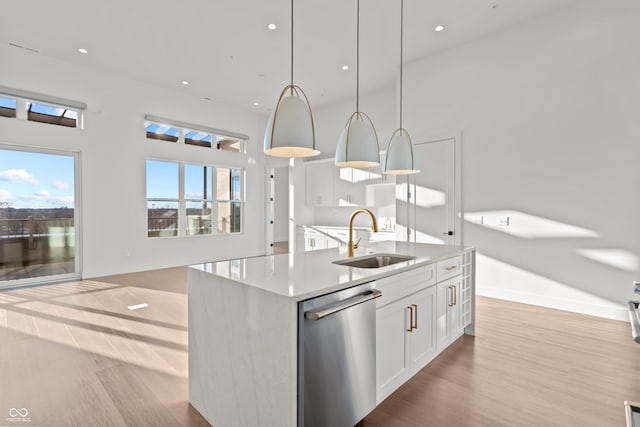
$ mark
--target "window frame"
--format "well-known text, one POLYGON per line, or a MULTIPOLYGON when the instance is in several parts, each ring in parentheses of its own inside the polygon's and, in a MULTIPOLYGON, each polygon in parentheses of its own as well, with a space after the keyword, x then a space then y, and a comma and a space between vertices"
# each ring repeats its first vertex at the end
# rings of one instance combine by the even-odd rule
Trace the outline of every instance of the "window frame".
MULTIPOLYGON (((216 165, 209 163, 199 162, 195 162, 184 160, 168 160, 165 158, 151 157, 147 157, 145 161, 145 187, 147 186, 148 174, 147 162, 152 161, 171 163, 178 165, 178 207, 177 230, 176 235, 168 236, 149 236, 149 224, 147 218, 146 227, 146 235, 147 239, 183 238, 190 238, 239 235, 244 234, 245 200, 246 170, 244 167, 236 166, 216 165), (227 233, 219 232, 217 226, 218 216, 217 181, 217 173, 218 169, 238 170, 240 178, 240 192, 239 199, 228 200, 221 200, 219 202, 240 203, 240 231, 227 233), (211 186, 211 199, 207 199, 204 193, 205 199, 199 199, 187 198, 185 192, 185 165, 200 166, 211 168, 211 176, 209 183, 211 186), (205 234, 188 234, 187 213, 187 202, 201 202, 203 201, 211 202, 211 233, 205 234)), ((157 201, 176 202, 176 199, 150 198, 147 197, 148 188, 145 188, 145 210, 148 219, 149 202, 157 201)))
POLYGON ((247 149, 246 142, 250 139, 248 135, 180 121, 149 115, 144 115, 145 138, 149 141, 155 142, 162 141, 180 145, 204 148, 217 152, 225 152, 245 156, 247 155, 247 149), (178 129, 178 133, 177 137, 162 137, 156 138, 149 136, 149 133, 154 133, 147 130, 151 125, 164 126, 178 129), (227 150, 219 148, 221 140, 234 140, 239 142, 240 146, 238 151, 232 150, 227 150), (185 136, 192 132, 201 133, 207 136, 199 140, 190 139, 185 136), (198 143, 202 140, 210 137, 210 141, 203 143, 198 143))
POLYGON ((0 97, 15 100, 16 104, 15 117, 0 116, 6 118, 23 120, 31 122, 57 126, 61 128, 74 129, 84 129, 84 111, 88 108, 85 103, 68 99, 36 93, 4 86, 0 86, 0 97), (75 126, 71 126, 60 123, 53 123, 56 116, 34 112, 31 114, 38 114, 46 117, 50 117, 51 121, 37 120, 30 119, 30 115, 29 106, 33 104, 62 109, 63 113, 58 120, 63 121, 63 119, 70 120, 66 115, 67 110, 76 113, 75 126))
POLYGON ((74 271, 69 273, 18 279, 0 282, 0 289, 7 289, 18 287, 36 285, 47 283, 55 283, 81 279, 83 272, 83 216, 82 183, 81 179, 82 175, 82 163, 81 158, 82 154, 80 151, 54 148, 34 147, 4 143, 0 143, 0 150, 8 150, 40 154, 47 154, 72 157, 74 166, 74 243, 75 247, 74 264, 74 271))

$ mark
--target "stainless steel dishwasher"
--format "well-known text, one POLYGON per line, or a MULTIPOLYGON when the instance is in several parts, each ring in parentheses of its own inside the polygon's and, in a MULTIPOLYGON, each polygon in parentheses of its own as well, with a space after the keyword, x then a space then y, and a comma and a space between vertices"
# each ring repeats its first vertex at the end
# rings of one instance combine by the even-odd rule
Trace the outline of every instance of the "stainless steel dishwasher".
POLYGON ((382 294, 375 289, 375 282, 369 282, 361 285, 298 303, 298 427, 351 427, 367 415, 376 406, 376 379, 375 336, 376 320, 374 299, 382 294))

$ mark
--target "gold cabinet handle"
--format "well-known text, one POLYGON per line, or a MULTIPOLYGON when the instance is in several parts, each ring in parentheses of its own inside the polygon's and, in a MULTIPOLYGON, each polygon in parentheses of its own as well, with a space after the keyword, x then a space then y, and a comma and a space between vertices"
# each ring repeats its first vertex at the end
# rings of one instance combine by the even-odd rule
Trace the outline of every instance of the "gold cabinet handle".
POLYGON ((411 306, 406 307, 409 309, 409 321, 410 319, 409 325, 409 329, 405 330, 408 332, 412 332, 413 328, 413 307, 411 306))
POLYGON ((445 270, 450 271, 455 269, 458 268, 458 267, 454 265, 455 266, 450 266, 445 268, 445 270))
POLYGON ((453 305, 453 298, 454 300, 453 293, 453 286, 450 286, 448 287, 449 291, 449 298, 450 302, 448 304, 449 307, 452 307, 453 305))
POLYGON ((413 307, 414 307, 415 313, 415 325, 412 324, 412 329, 417 329, 418 327, 418 306, 415 304, 410 305, 413 307))

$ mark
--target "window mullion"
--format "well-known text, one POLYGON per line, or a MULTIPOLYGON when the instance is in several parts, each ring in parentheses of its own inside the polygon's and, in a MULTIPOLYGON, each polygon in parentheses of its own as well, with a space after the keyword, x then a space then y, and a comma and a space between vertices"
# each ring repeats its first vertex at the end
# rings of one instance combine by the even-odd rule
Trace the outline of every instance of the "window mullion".
POLYGON ((184 188, 185 184, 184 169, 184 163, 180 162, 179 165, 179 198, 178 221, 178 236, 186 236, 186 214, 187 216, 186 209, 185 191, 184 188))
POLYGON ((24 120, 27 120, 27 105, 28 101, 25 99, 20 98, 16 98, 16 118, 24 120))
POLYGON ((212 202, 211 207, 212 229, 212 234, 219 234, 218 229, 218 219, 217 186, 217 167, 210 166, 211 170, 211 195, 212 202))

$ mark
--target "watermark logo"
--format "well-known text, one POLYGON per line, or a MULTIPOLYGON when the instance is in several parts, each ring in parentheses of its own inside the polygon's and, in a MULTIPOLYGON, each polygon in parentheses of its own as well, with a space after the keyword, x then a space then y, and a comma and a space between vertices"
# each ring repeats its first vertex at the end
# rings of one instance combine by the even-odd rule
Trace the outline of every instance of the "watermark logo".
POLYGON ((19 408, 11 407, 8 412, 9 417, 5 419, 8 422, 31 422, 31 417, 29 417, 29 412, 27 408, 19 408))

